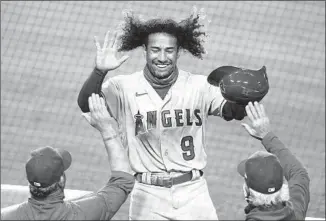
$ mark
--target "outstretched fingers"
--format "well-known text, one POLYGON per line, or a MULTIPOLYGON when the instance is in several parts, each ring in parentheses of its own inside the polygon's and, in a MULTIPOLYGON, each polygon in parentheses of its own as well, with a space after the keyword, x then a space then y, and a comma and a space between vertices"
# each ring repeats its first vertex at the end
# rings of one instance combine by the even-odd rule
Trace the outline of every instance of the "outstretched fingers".
POLYGON ((251 122, 254 122, 255 118, 252 112, 252 110, 250 106, 251 102, 249 102, 249 103, 245 108, 247 115, 251 122))
POLYGON ((94 36, 94 42, 96 46, 98 52, 99 51, 101 50, 101 47, 97 37, 98 36, 94 36))
POLYGON ((98 108, 99 112, 102 112, 102 104, 101 99, 99 95, 100 94, 96 94, 96 101, 97 99, 98 108))
POLYGON ((117 45, 118 31, 115 31, 114 34, 114 36, 112 40, 111 41, 110 47, 114 49, 117 49, 117 45))
MULTIPOLYGON (((106 49, 108 47, 109 39, 109 35, 110 31, 108 30, 106 33, 104 40, 103 47, 103 49, 106 49)), ((102 50, 102 49, 97 36, 94 36, 94 40, 96 47, 98 51, 101 50, 102 50)))
POLYGON ((107 111, 106 104, 106 103, 103 97, 100 97, 101 107, 102 112, 106 113, 105 112, 107 111))
POLYGON ((100 112, 101 108, 101 104, 99 95, 98 94, 94 94, 92 95, 96 106, 96 111, 99 112, 100 112))
POLYGON ((260 108, 260 113, 261 111, 260 115, 261 113, 261 117, 266 117, 266 114, 264 106, 261 104, 259 104, 260 108))
POLYGON ((252 115, 255 120, 259 118, 257 117, 259 117, 256 109, 252 102, 248 102, 250 103, 248 104, 251 111, 252 115))
POLYGON ((88 99, 89 108, 91 113, 94 112, 94 107, 92 97, 91 95, 88 99))
POLYGON ((104 45, 103 44, 103 49, 106 49, 108 47, 109 39, 109 35, 110 31, 108 30, 105 36, 104 45))
POLYGON ((256 100, 254 103, 254 107, 256 111, 258 118, 262 118, 263 117, 262 114, 261 106, 256 100))

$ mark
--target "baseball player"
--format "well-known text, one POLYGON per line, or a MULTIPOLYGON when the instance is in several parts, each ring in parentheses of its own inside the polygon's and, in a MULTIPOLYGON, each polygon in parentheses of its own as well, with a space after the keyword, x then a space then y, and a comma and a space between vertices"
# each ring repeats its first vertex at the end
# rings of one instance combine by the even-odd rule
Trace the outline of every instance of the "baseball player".
POLYGON ((208 83, 205 75, 195 75, 177 68, 177 61, 183 48, 196 57, 201 59, 204 51, 200 37, 206 34, 199 30, 199 15, 192 15, 179 23, 169 19, 155 19, 144 22, 129 14, 126 18, 126 22, 122 34, 109 41, 109 31, 106 35, 102 48, 95 36, 95 41, 97 49, 96 67, 84 84, 78 98, 78 104, 83 112, 88 112, 87 99, 91 93, 101 94, 106 100, 108 108, 111 114, 118 122, 122 141, 128 150, 131 167, 135 173, 136 181, 131 197, 129 216, 129 220, 164 220, 181 219, 196 220, 201 219, 217 221, 218 217, 209 193, 206 181, 202 174, 207 162, 207 156, 205 150, 205 129, 209 115, 219 116, 228 121, 233 119, 242 120, 245 115, 244 107, 226 101, 222 96, 219 88, 208 83), (129 58, 125 55, 119 59, 115 56, 117 51, 128 51, 139 47, 143 47, 146 60, 146 65, 143 70, 127 75, 113 76, 112 71, 117 68, 129 58))

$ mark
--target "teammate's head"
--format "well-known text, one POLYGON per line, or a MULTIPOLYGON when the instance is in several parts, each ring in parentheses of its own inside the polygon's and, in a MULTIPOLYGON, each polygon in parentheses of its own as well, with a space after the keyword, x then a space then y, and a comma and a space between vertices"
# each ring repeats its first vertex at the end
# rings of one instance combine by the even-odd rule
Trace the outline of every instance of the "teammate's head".
POLYGON ((59 191, 63 192, 65 187, 66 181, 66 177, 64 172, 63 174, 60 178, 60 180, 47 187, 41 188, 43 187, 36 187, 30 184, 29 185, 29 190, 32 196, 37 199, 43 199, 50 195, 51 194, 59 190, 59 191))
POLYGON ((70 154, 68 151, 61 149, 55 149, 51 147, 47 146, 45 147, 39 148, 31 152, 31 157, 27 162, 25 167, 26 169, 26 173, 29 184, 31 194, 36 197, 43 198, 55 191, 59 189, 64 189, 66 180, 64 171, 65 171, 70 167, 72 159, 70 154))
POLYGON ((244 178, 245 182, 243 188, 245 198, 250 205, 255 206, 265 206, 267 207, 282 202, 289 200, 289 191, 287 183, 284 180, 283 173, 283 169, 278 158, 274 155, 270 153, 262 151, 258 151, 247 159, 242 161, 238 166, 238 171, 240 175, 244 178))
POLYGON ((284 202, 289 200, 289 189, 288 185, 285 180, 281 188, 281 189, 276 192, 272 194, 264 194, 256 191, 248 187, 248 186, 245 182, 243 185, 243 190, 245 198, 245 199, 249 204, 253 206, 257 206, 270 207, 271 205, 275 205, 279 203, 284 202))
MULTIPOLYGON (((204 32, 199 29, 204 25, 199 24, 199 15, 192 15, 186 19, 182 20, 181 22, 177 22, 171 19, 152 19, 147 21, 143 21, 133 14, 130 13, 125 16, 125 22, 120 38, 121 45, 120 46, 119 51, 129 51, 139 47, 143 46, 147 55, 147 63, 149 58, 152 64, 152 53, 152 44, 158 45, 160 52, 155 55, 157 57, 156 62, 160 59, 164 62, 176 63, 177 57, 178 59, 180 49, 186 50, 196 57, 202 59, 202 56, 205 52, 203 45, 202 46, 203 41, 202 36, 206 36, 204 32), (173 54, 173 58, 167 58, 169 53, 173 54)), ((169 67, 165 67, 154 73, 161 76, 167 74, 166 70, 160 70, 169 67)), ((154 65, 153 69, 158 67, 154 65)))

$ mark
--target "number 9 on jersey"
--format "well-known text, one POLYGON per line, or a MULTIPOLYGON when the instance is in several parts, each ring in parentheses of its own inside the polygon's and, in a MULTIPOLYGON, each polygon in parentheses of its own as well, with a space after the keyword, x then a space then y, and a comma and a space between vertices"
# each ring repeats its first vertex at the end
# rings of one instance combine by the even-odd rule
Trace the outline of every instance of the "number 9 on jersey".
POLYGON ((186 136, 181 139, 181 148, 183 152, 183 156, 184 160, 188 161, 194 159, 195 155, 194 149, 193 138, 192 136, 186 136))

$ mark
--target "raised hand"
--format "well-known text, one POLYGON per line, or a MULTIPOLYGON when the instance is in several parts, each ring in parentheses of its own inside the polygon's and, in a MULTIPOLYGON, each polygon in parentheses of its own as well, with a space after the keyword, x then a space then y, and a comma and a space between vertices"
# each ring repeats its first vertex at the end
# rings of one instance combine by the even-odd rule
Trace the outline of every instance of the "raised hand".
POLYGON ((118 32, 115 32, 113 40, 109 43, 109 35, 110 31, 109 30, 106 34, 103 46, 102 48, 96 36, 94 36, 94 39, 97 50, 96 61, 96 67, 101 70, 104 71, 108 71, 113 70, 117 68, 129 58, 130 57, 126 55, 122 56, 119 60, 117 57, 118 43, 118 32))
POLYGON ((90 113, 86 113, 82 114, 84 118, 88 121, 89 124, 98 130, 102 135, 106 135, 111 136, 116 134, 115 124, 115 120, 111 117, 106 107, 104 99, 102 98, 97 94, 93 93, 89 98, 88 102, 89 104, 90 113))
POLYGON ((245 107, 247 115, 251 123, 251 125, 246 124, 242 122, 242 125, 247 131, 250 135, 260 140, 268 133, 271 131, 269 119, 266 114, 263 105, 258 103, 259 102, 254 102, 254 104, 251 103, 253 102, 249 102, 249 104, 245 107))

